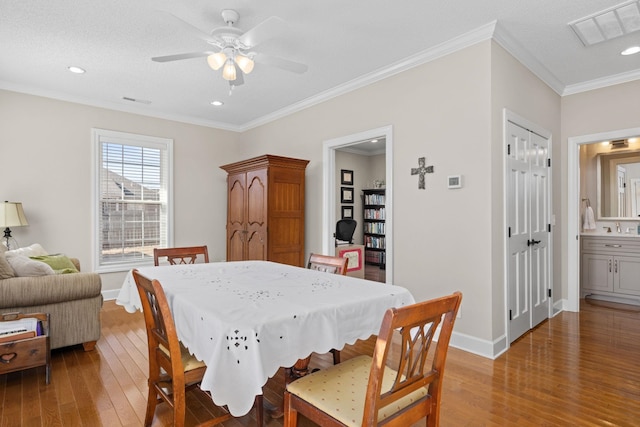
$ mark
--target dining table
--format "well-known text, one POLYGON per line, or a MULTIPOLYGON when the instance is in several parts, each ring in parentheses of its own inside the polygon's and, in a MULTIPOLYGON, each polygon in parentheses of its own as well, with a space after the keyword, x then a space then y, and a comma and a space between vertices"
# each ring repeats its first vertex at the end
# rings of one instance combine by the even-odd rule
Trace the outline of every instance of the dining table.
MULTIPOLYGON (((390 308, 409 305, 416 302, 410 292, 403 287, 266 261, 236 261, 179 265, 166 265, 138 268, 139 273, 150 279, 157 279, 163 287, 174 321, 178 337, 194 356, 205 363, 207 367, 201 384, 202 389, 209 392, 214 403, 220 406, 226 405, 231 415, 240 416, 247 414, 269 378, 274 376, 281 367, 291 367, 314 352, 324 353, 378 333, 385 311, 390 308)), ((141 301, 131 272, 128 272, 115 302, 131 313, 142 308, 141 301)))

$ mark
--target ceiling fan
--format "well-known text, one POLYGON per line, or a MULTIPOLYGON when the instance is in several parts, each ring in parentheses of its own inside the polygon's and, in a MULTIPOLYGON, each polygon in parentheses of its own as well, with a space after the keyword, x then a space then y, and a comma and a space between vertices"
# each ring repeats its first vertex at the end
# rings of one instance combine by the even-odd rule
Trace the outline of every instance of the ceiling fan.
POLYGON ((253 48, 262 42, 282 34, 284 21, 278 17, 272 16, 246 32, 234 26, 241 16, 237 11, 230 9, 221 10, 221 15, 227 26, 216 28, 209 33, 203 31, 189 23, 169 13, 176 20, 186 29, 212 46, 213 50, 177 54, 150 58, 156 62, 168 62, 200 57, 207 57, 207 61, 210 67, 215 70, 222 68, 222 77, 229 82, 231 87, 238 86, 244 83, 244 74, 250 74, 254 67, 254 62, 279 68, 299 74, 306 72, 308 67, 304 64, 254 51, 253 48))

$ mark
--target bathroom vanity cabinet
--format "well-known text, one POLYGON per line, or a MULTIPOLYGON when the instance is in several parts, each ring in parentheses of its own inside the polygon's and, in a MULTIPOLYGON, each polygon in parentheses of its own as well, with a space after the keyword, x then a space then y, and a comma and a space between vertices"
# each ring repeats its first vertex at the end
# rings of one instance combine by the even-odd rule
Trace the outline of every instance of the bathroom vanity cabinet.
POLYGON ((583 295, 590 294, 596 294, 617 297, 640 297, 640 236, 631 235, 583 236, 581 240, 581 286, 583 295))

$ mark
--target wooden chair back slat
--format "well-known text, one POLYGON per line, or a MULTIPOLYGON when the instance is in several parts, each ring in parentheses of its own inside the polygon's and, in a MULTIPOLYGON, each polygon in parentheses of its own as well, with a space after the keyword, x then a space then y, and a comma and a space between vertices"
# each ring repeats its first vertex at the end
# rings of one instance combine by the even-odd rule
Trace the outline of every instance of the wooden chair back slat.
POLYGON ((307 268, 310 269, 327 272, 333 274, 346 275, 348 259, 343 257, 331 256, 311 253, 309 259, 307 268))
POLYGON ((204 262, 209 263, 208 248, 205 244, 204 246, 177 247, 171 248, 154 248, 154 265, 158 266, 161 258, 166 258, 171 265, 184 264, 194 264, 200 255, 204 262))

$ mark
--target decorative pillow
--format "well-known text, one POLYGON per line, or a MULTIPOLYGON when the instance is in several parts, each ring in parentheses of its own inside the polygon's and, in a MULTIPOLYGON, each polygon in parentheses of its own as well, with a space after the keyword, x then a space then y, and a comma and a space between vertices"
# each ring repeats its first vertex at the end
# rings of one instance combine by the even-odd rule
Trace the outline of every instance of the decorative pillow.
MULTIPOLYGON (((6 279, 10 278, 15 277, 15 274, 11 266, 8 262, 3 252, 0 249, 0 279, 6 279)), ((4 246, 2 245, 0 244, 0 246, 4 246)))
POLYGON ((28 257, 35 256, 47 255, 48 253, 40 244, 36 243, 27 247, 10 250, 5 253, 8 259, 9 258, 17 255, 24 256, 28 257))
POLYGON ((33 260, 25 256, 15 255, 14 256, 8 257, 7 260, 13 269, 16 276, 20 277, 31 276, 36 276, 51 275, 56 274, 49 265, 42 262, 33 260))
POLYGON ((56 254, 52 255, 48 255, 34 256, 29 257, 33 260, 42 262, 50 266, 54 271, 57 274, 78 273, 78 271, 73 263, 69 258, 62 254, 56 254))

